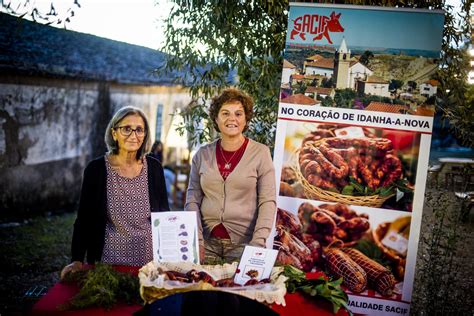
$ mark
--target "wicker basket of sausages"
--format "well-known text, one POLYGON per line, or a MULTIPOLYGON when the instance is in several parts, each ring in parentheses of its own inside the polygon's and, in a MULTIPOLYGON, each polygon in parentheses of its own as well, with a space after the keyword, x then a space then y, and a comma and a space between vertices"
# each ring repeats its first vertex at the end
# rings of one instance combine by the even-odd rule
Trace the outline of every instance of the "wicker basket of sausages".
POLYGON ((402 177, 402 165, 400 159, 394 154, 392 144, 389 139, 364 137, 358 138, 349 138, 329 137, 316 140, 305 138, 294 156, 294 169, 298 179, 302 184, 307 198, 333 202, 339 202, 354 205, 380 207, 384 202, 395 194, 394 183, 402 177))
POLYGON ((254 278, 250 278, 245 285, 241 285, 234 283, 234 277, 237 267, 237 261, 231 264, 217 265, 200 265, 187 262, 166 262, 158 263, 152 261, 141 268, 138 275, 140 283, 140 294, 142 298, 146 303, 150 304, 156 300, 178 293, 194 291, 221 291, 239 295, 258 301, 262 303, 285 305, 286 286, 285 285, 286 277, 282 275, 282 267, 274 267, 271 272, 270 278, 258 281, 254 278))

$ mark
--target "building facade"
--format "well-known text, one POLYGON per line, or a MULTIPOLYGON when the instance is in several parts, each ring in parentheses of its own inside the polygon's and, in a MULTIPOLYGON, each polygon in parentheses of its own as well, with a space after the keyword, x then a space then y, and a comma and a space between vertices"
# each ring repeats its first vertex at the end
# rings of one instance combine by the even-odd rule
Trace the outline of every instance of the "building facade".
POLYGON ((4 14, 0 14, 0 69, 0 178, 0 215, 19 215, 74 207, 78 199, 83 170, 88 160, 105 153, 104 134, 106 125, 115 111, 124 106, 131 105, 141 108, 149 118, 152 135, 152 139, 165 139, 171 128, 171 114, 184 107, 191 101, 185 86, 174 84, 175 80, 185 78, 181 72, 157 76, 152 71, 164 63, 165 55, 155 50, 80 33, 46 26, 4 14))

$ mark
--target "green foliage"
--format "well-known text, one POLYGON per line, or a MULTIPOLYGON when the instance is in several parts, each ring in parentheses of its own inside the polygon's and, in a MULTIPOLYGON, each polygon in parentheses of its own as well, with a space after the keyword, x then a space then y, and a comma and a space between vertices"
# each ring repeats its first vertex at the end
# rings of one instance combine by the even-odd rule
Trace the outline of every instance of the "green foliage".
POLYGON ((322 87, 329 88, 333 88, 335 84, 334 79, 332 77, 328 79, 326 77, 322 79, 322 87))
POLYGON ((389 90, 393 90, 397 91, 399 89, 404 85, 404 81, 400 80, 392 79, 391 81, 390 79, 389 90))
POLYGON ((325 299, 332 303, 333 307, 333 312, 336 314, 342 306, 344 307, 351 316, 352 314, 348 307, 348 295, 342 290, 340 286, 343 280, 341 277, 337 280, 325 279, 322 277, 315 279, 308 280, 304 272, 290 265, 285 265, 282 274, 287 277, 286 285, 288 293, 292 293, 299 291, 316 299, 325 299))
POLYGON ((366 65, 364 66, 369 66, 370 64, 370 59, 374 57, 374 54, 370 51, 366 50, 361 56, 359 60, 361 64, 366 65))
POLYGON ((375 189, 375 190, 365 185, 360 184, 357 180, 350 176, 350 181, 348 185, 344 186, 340 193, 345 195, 356 196, 366 196, 379 195, 383 197, 392 195, 395 193, 395 189, 394 184, 386 187, 382 187, 375 189))
MULTIPOLYGON (((166 22, 166 41, 162 49, 169 54, 167 63, 161 70, 185 70, 191 83, 191 94, 195 100, 184 113, 185 122, 180 131, 188 130, 192 144, 209 140, 214 137, 210 122, 199 125, 195 122, 203 122, 208 118, 205 100, 231 84, 232 80, 229 75, 232 69, 237 70, 238 82, 237 86, 253 96, 256 101, 255 115, 247 134, 255 140, 273 146, 277 113, 283 51, 287 24, 288 2, 283 0, 263 1, 194 1, 172 1, 175 5, 166 22)), ((472 0, 461 0, 462 10, 460 14, 461 22, 457 22, 453 8, 445 0, 404 2, 396 0, 348 0, 345 4, 384 6, 391 7, 395 6, 440 9, 445 9, 445 25, 442 44, 441 65, 436 77, 440 82, 438 105, 453 124, 456 133, 467 145, 472 145, 474 127, 473 104, 465 100, 467 71, 465 52, 457 48, 470 33, 469 16, 469 8, 472 0)), ((368 63, 370 59, 370 52, 366 54, 368 63)), ((322 85, 329 86, 327 82, 322 85)))
POLYGON ((120 301, 130 304, 136 304, 140 302, 139 289, 139 282, 138 277, 134 276, 129 273, 118 272, 110 265, 98 263, 93 269, 80 273, 76 276, 73 275, 69 277, 78 283, 81 288, 79 292, 64 308, 67 309, 82 309, 90 307, 101 307, 109 309, 120 301))
POLYGON ((332 107, 334 103, 334 100, 329 96, 325 97, 327 98, 322 98, 321 102, 321 106, 328 107, 332 107))
POLYGON ((352 89, 336 89, 334 100, 336 102, 336 106, 342 108, 352 108, 353 102, 357 94, 355 93, 357 92, 352 89))
POLYGON ((295 89, 294 94, 304 94, 307 88, 307 85, 303 82, 301 83, 300 83, 296 90, 295 89))
POLYGON ((391 262, 388 260, 380 249, 372 240, 366 239, 360 239, 354 247, 356 249, 360 251, 367 256, 377 262, 386 267, 394 272, 393 266, 391 262))
POLYGON ((466 49, 457 51, 457 55, 453 56, 453 64, 447 63, 444 68, 440 69, 437 74, 437 78, 441 83, 438 95, 437 102, 438 108, 441 109, 445 116, 449 121, 450 125, 457 136, 465 146, 474 147, 474 85, 468 85, 465 80, 459 80, 466 77, 469 66, 469 61, 466 49), (459 69, 453 68, 458 65, 459 69), (454 73, 459 70, 459 74, 454 73), (454 76, 449 79, 448 76, 454 76))
POLYGON ((190 87, 192 96, 195 100, 184 113, 185 124, 180 130, 187 130, 193 144, 214 138, 210 122, 198 126, 195 122, 202 122, 208 119, 208 115, 205 100, 214 95, 231 84, 234 79, 229 76, 233 70, 237 70, 238 82, 237 86, 251 95, 256 103, 254 118, 250 124, 247 134, 257 141, 270 145, 274 143, 274 132, 282 67, 282 54, 287 21, 287 1, 259 1, 173 1, 175 4, 166 22, 166 42, 162 50, 170 54, 166 64, 160 71, 183 70, 188 74, 188 79, 193 83, 190 87))
POLYGON ((65 27, 75 15, 75 10, 81 7, 80 0, 69 0, 70 6, 66 9, 62 11, 56 9, 53 2, 40 2, 25 0, 23 1, 1 0, 0 12, 4 12, 21 18, 27 17, 32 19, 34 22, 44 23, 48 25, 53 24, 63 25, 65 27))
POLYGON ((467 51, 467 47, 459 48, 469 37, 471 33, 471 26, 469 22, 470 15, 469 13, 472 0, 460 0, 461 13, 455 14, 453 6, 443 1, 438 1, 444 5, 437 4, 435 8, 445 8, 445 26, 443 35, 442 52, 440 62, 440 67, 435 77, 439 82, 437 105, 443 112, 450 122, 453 130, 464 144, 472 147, 474 143, 474 102, 470 102, 464 97, 468 92, 467 77, 469 69, 469 63, 467 51))

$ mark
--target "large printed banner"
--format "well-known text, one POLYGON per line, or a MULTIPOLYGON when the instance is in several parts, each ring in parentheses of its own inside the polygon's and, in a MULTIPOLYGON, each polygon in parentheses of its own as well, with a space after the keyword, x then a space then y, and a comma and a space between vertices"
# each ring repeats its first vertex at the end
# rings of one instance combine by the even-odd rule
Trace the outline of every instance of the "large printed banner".
POLYGON ((278 210, 275 245, 282 246, 277 260, 307 270, 314 266, 344 280, 343 286, 349 296, 351 310, 356 313, 383 315, 408 315, 411 301, 432 130, 435 96, 438 84, 434 77, 440 52, 444 18, 442 11, 338 5, 324 5, 297 3, 290 6, 289 18, 282 78, 274 158, 277 182, 281 184, 277 200, 278 210))

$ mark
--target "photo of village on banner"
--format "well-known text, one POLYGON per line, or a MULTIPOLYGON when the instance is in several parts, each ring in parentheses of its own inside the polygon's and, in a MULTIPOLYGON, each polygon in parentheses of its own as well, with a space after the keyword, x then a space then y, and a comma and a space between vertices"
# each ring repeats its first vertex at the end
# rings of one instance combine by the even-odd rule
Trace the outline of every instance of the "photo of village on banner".
MULTIPOLYGON (((298 218, 302 227, 299 232, 294 232, 294 227, 279 225, 275 239, 292 238, 309 247, 315 241, 322 245, 325 262, 315 256, 311 263, 317 263, 333 276, 345 278, 342 285, 349 297, 349 307, 353 313, 380 315, 409 315, 412 296, 414 274, 434 115, 433 88, 436 84, 434 77, 440 52, 444 17, 442 11, 361 6, 291 3, 290 8, 279 99, 279 107, 274 157, 276 180, 280 185, 277 201, 279 218, 298 218), (401 89, 400 82, 409 82, 408 89, 401 89), (416 85, 420 89, 409 89, 416 85)), ((304 269, 307 263, 295 256, 291 264, 304 269)))

